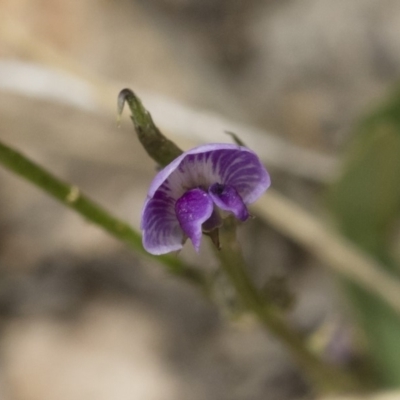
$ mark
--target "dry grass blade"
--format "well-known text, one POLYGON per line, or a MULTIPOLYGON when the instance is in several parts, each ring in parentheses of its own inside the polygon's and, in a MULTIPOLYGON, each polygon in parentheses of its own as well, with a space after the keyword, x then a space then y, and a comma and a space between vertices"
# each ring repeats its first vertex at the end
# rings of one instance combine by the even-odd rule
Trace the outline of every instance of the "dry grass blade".
MULTIPOLYGON (((203 141, 227 141, 224 131, 230 130, 240 134, 241 138, 253 148, 257 149, 261 157, 268 165, 311 180, 326 181, 335 173, 336 160, 321 154, 296 147, 266 132, 232 122, 217 115, 192 109, 154 94, 150 94, 140 91, 147 108, 151 110, 156 121, 164 129, 197 143, 203 141)), ((254 209, 269 224, 308 250, 334 271, 358 283, 383 298, 400 313, 400 284, 384 273, 377 262, 364 254, 348 241, 329 231, 316 219, 281 195, 271 190, 257 204, 254 209)), ((87 103, 81 104, 68 98, 68 93, 64 91, 65 98, 60 100, 85 110, 104 111, 116 115, 116 96, 122 86, 108 81, 87 71, 73 60, 32 36, 16 21, 9 21, 0 27, 2 37, 14 46, 21 49, 34 60, 39 61, 50 67, 56 67, 66 72, 84 86, 87 97, 81 100, 87 103)), ((62 74, 57 75, 54 70, 46 70, 53 73, 53 81, 36 91, 36 95, 49 96, 49 88, 53 89, 57 80, 65 78, 62 74)), ((18 81, 18 64, 14 64, 7 72, 6 90, 12 90, 12 76, 18 81)), ((14 91, 24 94, 22 87, 16 86, 14 91)), ((29 87, 25 86, 26 95, 32 94, 29 87)), ((18 63, 29 69, 29 64, 18 63)), ((4 86, 4 82, 0 80, 0 88, 4 86)), ((36 67, 29 70, 34 73, 36 67)))
POLYGON ((400 391, 392 391, 390 392, 386 392, 368 395, 352 396, 328 397, 325 397, 319 400, 400 400, 400 391))
MULTIPOLYGON (((203 142, 226 142, 230 140, 225 133, 226 130, 237 133, 251 148, 258 149, 259 155, 264 162, 271 166, 288 172, 293 175, 319 182, 324 182, 331 179, 335 172, 337 163, 336 158, 294 145, 276 135, 272 134, 261 129, 238 123, 211 112, 203 110, 196 110, 169 98, 142 90, 133 82, 127 86, 133 87, 143 101, 146 108, 150 110, 158 126, 172 138, 176 135, 194 143, 203 142)), ((85 86, 85 93, 88 104, 79 104, 76 100, 72 105, 91 110, 106 111, 112 115, 116 115, 116 100, 118 93, 125 85, 110 81, 92 71, 88 71, 73 59, 60 52, 29 34, 23 26, 17 22, 7 17, 0 26, 0 32, 2 39, 34 61, 67 73, 70 79, 75 76, 78 83, 85 86)), ((13 91, 12 82, 16 82, 14 91, 24 94, 20 84, 22 74, 26 77, 27 69, 20 73, 16 62, 6 70, 2 67, 2 75, 6 78, 0 81, 0 89, 4 87, 13 91)), ((58 88, 55 81, 43 88, 43 94, 53 99, 58 100, 53 96, 49 96, 49 89, 58 88)), ((34 81, 36 89, 38 79, 24 80, 26 95, 31 92, 30 86, 34 81)), ((66 87, 66 101, 70 98, 66 87)), ((60 73, 60 80, 66 79, 60 73)), ((50 70, 51 74, 55 76, 54 70, 50 70)), ((26 69, 30 64, 25 64, 26 69)))
POLYGON ((318 220, 293 202, 270 188, 267 194, 256 203, 254 210, 267 223, 309 251, 325 265, 338 274, 358 284, 383 299, 400 314, 400 282, 387 274, 377 261, 368 256, 346 239, 331 231, 318 220))

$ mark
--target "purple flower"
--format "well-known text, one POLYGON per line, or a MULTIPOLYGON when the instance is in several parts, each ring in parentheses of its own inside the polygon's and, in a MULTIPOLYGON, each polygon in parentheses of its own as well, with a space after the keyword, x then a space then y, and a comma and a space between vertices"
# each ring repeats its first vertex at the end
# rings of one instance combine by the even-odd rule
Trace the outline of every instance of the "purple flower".
POLYGON ((241 221, 245 221, 250 217, 246 205, 256 201, 266 190, 270 184, 270 176, 255 153, 247 148, 232 144, 208 144, 193 149, 182 154, 157 174, 150 187, 142 213, 141 229, 143 230, 143 245, 148 252, 157 255, 163 254, 181 249, 187 238, 191 240, 196 250, 199 250, 203 232, 209 232, 221 226, 223 217, 227 214, 232 214, 241 221))

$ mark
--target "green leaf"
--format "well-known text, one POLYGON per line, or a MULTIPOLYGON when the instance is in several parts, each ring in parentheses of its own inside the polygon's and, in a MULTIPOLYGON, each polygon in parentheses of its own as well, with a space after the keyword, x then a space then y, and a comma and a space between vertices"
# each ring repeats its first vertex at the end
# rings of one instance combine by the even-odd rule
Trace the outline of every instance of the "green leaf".
POLYGON ((130 89, 122 89, 118 96, 118 120, 122 113, 126 101, 130 109, 132 121, 139 139, 144 148, 151 158, 157 162, 162 167, 166 166, 176 158, 182 154, 182 150, 174 143, 165 137, 154 123, 150 113, 146 110, 141 101, 130 89))
MULTIPOLYGON (((333 186, 329 194, 329 203, 341 232, 380 261, 385 268, 396 277, 400 277, 400 269, 390 252, 390 245, 395 224, 400 214, 400 90, 384 104, 367 118, 357 127, 353 140, 348 149, 341 176, 333 186)), ((346 285, 369 344, 370 354, 374 362, 374 366, 382 384, 389 387, 400 387, 400 317, 388 306, 375 296, 365 291, 354 284, 347 283, 346 285)))

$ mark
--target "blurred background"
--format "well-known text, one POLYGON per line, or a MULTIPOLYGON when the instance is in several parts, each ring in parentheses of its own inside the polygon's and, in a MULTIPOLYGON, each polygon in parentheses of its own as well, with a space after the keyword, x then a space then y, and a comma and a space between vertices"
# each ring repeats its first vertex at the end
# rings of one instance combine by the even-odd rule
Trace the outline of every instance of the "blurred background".
MULTIPOLYGON (((131 87, 151 112, 158 127, 185 149, 207 141, 230 142, 225 130, 234 132, 258 152, 271 173, 274 187, 317 219, 324 220, 380 261, 395 275, 399 274, 400 145, 398 95, 394 94, 400 74, 400 2, 396 0, 84 0, 0 0, 0 138, 74 185, 138 228, 142 203, 156 168, 137 142, 131 123, 125 114, 119 129, 116 122, 116 98, 122 88, 131 87)), ((0 400, 212 399, 219 400, 303 399, 312 396, 298 369, 280 343, 264 334, 249 315, 233 318, 228 294, 217 300, 219 310, 187 283, 167 274, 156 264, 143 261, 123 245, 16 176, 0 168, 0 400)), ((374 358, 375 348, 388 355, 400 353, 400 322, 365 299, 365 293, 355 293, 341 281, 311 252, 264 219, 255 219, 241 228, 242 242, 254 276, 261 285, 284 281, 295 300, 285 311, 290 321, 331 363, 357 363, 369 354, 367 342, 371 340, 372 368, 385 371, 381 387, 400 386, 399 363, 374 358), (384 340, 378 329, 390 319, 384 340), (375 319, 364 318, 366 303, 371 316, 376 310, 375 319), (373 338, 368 338, 368 327, 377 327, 373 338)), ((217 265, 204 243, 199 257, 187 245, 180 256, 212 271, 217 265)))

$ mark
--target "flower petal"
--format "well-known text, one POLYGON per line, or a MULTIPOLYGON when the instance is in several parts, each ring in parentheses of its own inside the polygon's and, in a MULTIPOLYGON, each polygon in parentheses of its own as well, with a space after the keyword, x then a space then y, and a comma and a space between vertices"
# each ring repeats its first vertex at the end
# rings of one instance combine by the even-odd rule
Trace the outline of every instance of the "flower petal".
POLYGON ((268 173, 256 154, 248 149, 241 147, 239 151, 224 152, 218 159, 218 173, 221 178, 219 182, 220 183, 234 187, 245 204, 250 204, 259 198, 267 189, 270 185, 270 178, 268 173))
POLYGON ((240 146, 233 144, 208 144, 199 146, 188 151, 183 153, 182 155, 178 157, 158 173, 153 180, 148 192, 148 197, 151 198, 160 187, 169 177, 173 172, 177 170, 181 163, 186 157, 190 155, 194 155, 202 153, 211 152, 216 150, 227 149, 227 150, 236 149, 240 148, 240 146))
POLYGON ((143 231, 143 246, 150 254, 159 255, 182 249, 184 241, 184 234, 175 215, 174 205, 175 201, 169 197, 164 192, 160 191, 151 199, 147 199, 143 209, 141 227, 143 231))
POLYGON ((247 148, 233 144, 208 144, 193 149, 184 153, 157 174, 150 187, 148 195, 151 199, 161 187, 172 197, 178 200, 186 191, 196 187, 202 187, 207 190, 209 186, 215 183, 228 184, 235 187, 245 204, 253 203, 270 185, 270 179, 268 173, 255 153, 247 148))
POLYGON ((183 231, 191 240, 196 251, 199 251, 202 234, 202 224, 209 219, 213 211, 213 203, 209 195, 201 189, 196 188, 188 191, 176 201, 175 208, 177 218, 183 231))
MULTIPOLYGON (((158 173, 151 184, 148 194, 149 197, 153 197, 154 193, 163 185, 172 193, 179 197, 188 189, 197 187, 201 184, 207 187, 216 182, 223 183, 231 183, 225 180, 237 178, 237 172, 240 176, 240 168, 245 167, 252 166, 254 170, 243 170, 244 174, 255 173, 251 181, 261 185, 259 191, 264 192, 269 185, 269 177, 267 172, 255 153, 245 147, 239 146, 235 144, 221 143, 214 143, 196 147, 184 153, 173 161, 158 173)), ((246 204, 245 194, 239 192, 246 204)), ((242 184, 239 180, 238 184, 242 184)))
POLYGON ((213 201, 207 193, 208 189, 216 183, 234 188, 236 192, 235 201, 226 199, 214 193, 214 202, 222 209, 227 209, 243 220, 248 218, 245 210, 239 200, 245 205, 253 202, 270 186, 270 179, 268 173, 255 153, 244 147, 234 144, 208 144, 193 149, 184 153, 159 172, 154 179, 150 187, 145 205, 142 212, 143 245, 151 254, 162 254, 182 248, 186 235, 190 237, 196 249, 200 247, 202 223, 205 230, 212 230, 220 225, 220 220, 212 217, 213 201), (199 206, 193 205, 197 216, 193 221, 189 221, 188 217, 179 207, 186 204, 184 200, 176 210, 175 203, 193 190, 202 192, 201 197, 197 191, 199 206), (179 208, 179 220, 176 212, 179 208))
POLYGON ((209 194, 216 206, 223 210, 228 211, 233 213, 235 217, 242 221, 246 221, 250 215, 248 212, 247 208, 242 199, 234 187, 229 185, 224 185, 216 183, 211 186, 209 190, 209 194))

